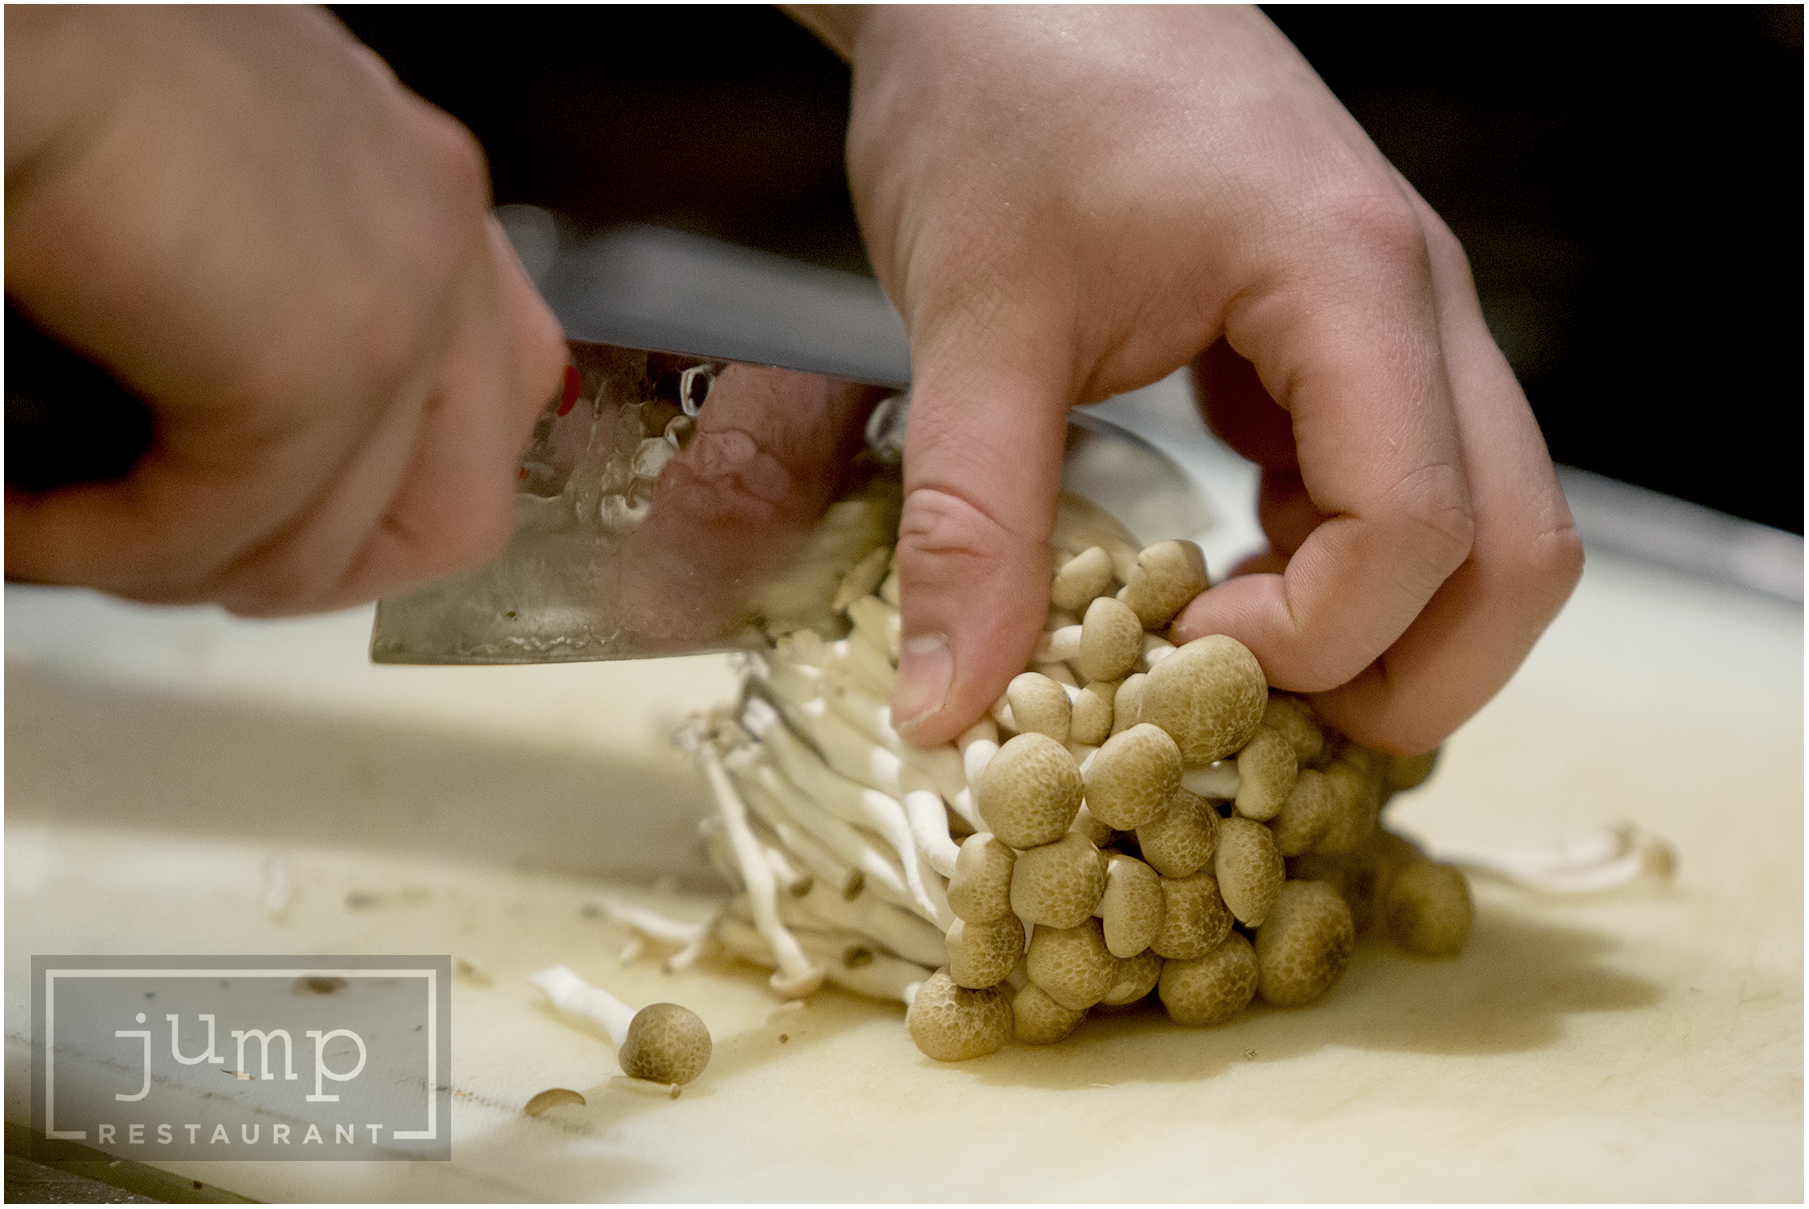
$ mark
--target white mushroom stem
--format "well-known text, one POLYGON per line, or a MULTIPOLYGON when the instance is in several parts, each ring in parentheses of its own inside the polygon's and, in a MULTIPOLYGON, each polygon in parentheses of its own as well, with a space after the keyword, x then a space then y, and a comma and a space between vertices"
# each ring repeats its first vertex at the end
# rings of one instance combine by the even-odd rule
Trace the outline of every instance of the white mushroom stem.
MULTIPOLYGON (((742 716, 747 726, 773 754, 789 778, 826 809, 846 822, 870 827, 894 848, 901 862, 908 887, 938 925, 945 927, 954 920, 939 886, 923 874, 928 861, 919 849, 904 807, 897 800, 836 773, 787 728, 770 704, 755 697, 748 701, 742 716)), ((946 819, 942 823, 946 839, 946 819)))
POLYGON ((989 711, 990 718, 996 723, 1000 730, 1014 734, 1018 733, 1019 729, 1006 696, 1001 695, 994 703, 989 711))
POLYGON ((1033 669, 1061 685, 1069 691, 1070 697, 1079 691, 1081 686, 1066 663, 1053 662, 1033 663, 1033 669))
POLYGON ((776 879, 749 824, 746 806, 734 786, 713 745, 700 743, 696 755, 716 798, 726 837, 732 848, 750 898, 756 925, 775 951, 778 969, 771 981, 774 990, 789 998, 808 994, 820 984, 821 974, 783 925, 778 915, 776 879))
POLYGON ((840 716, 829 711, 811 719, 811 734, 833 771, 902 805, 917 850, 939 874, 951 876, 958 847, 950 838, 942 796, 930 779, 889 748, 874 744, 840 716))
POLYGON ((619 1048, 624 1044, 635 1012, 600 988, 590 985, 564 965, 556 965, 530 975, 529 980, 546 994, 556 1008, 596 1022, 606 1030, 613 1045, 619 1048))
POLYGON ((1083 626, 1076 624, 1045 632, 1040 638, 1032 658, 1032 664, 1051 663, 1069 663, 1079 657, 1083 626))
MULTIPOLYGON (((896 1000, 908 1004, 918 985, 933 972, 929 969, 898 957, 874 953, 869 961, 851 967, 842 958, 861 938, 850 934, 841 940, 829 939, 817 933, 807 938, 808 948, 822 960, 826 979, 848 989, 874 998, 896 1000)), ((748 960, 771 968, 774 959, 770 948, 756 929, 733 917, 722 920, 716 934, 725 948, 748 960)))
POLYGON ((1184 769, 1181 782, 1182 787, 1202 798, 1230 800, 1236 797, 1239 785, 1239 778, 1234 760, 1225 760, 1206 765, 1184 769))
POLYGON ((1667 879, 1674 873, 1676 857, 1667 841, 1628 825, 1608 828, 1577 841, 1549 849, 1440 849, 1435 858, 1481 874, 1494 876, 1527 889, 1554 894, 1582 894, 1620 887, 1647 875, 1667 879))
POLYGON ((817 919, 824 925, 870 936, 899 956, 935 968, 948 963, 948 954, 944 937, 936 928, 917 916, 885 903, 872 895, 862 894, 849 901, 819 886, 804 896, 781 904, 781 910, 789 917, 794 914, 817 919))
POLYGON ((959 753, 950 745, 922 748, 909 744, 891 726, 889 704, 850 686, 824 695, 829 710, 848 723, 865 738, 898 756, 904 763, 917 769, 930 778, 938 792, 950 802, 968 783, 959 753))
POLYGON ((748 764, 744 773, 735 774, 744 782, 757 782, 761 790, 783 803, 797 824, 816 838, 834 855, 859 873, 864 884, 886 900, 934 920, 933 914, 917 902, 897 861, 882 851, 871 841, 867 832, 834 816, 770 764, 761 761, 748 764))
POLYGON ((804 864, 812 876, 814 885, 826 885, 845 895, 850 895, 858 891, 864 879, 860 871, 841 859, 814 836, 793 821, 781 801, 731 759, 724 762, 750 810, 770 828, 781 843, 804 864))
POLYGON ((1174 645, 1153 634, 1145 634, 1143 650, 1135 670, 1147 672, 1176 649, 1174 645))

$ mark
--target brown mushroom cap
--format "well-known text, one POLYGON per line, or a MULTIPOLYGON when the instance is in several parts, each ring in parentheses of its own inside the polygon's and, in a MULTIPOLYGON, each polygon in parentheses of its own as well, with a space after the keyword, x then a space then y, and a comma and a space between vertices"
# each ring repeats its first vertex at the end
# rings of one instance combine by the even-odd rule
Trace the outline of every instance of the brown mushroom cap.
POLYGON ((1159 984, 1160 997, 1171 1018, 1178 1024, 1189 1026, 1215 1026, 1230 1021, 1250 1003, 1256 992, 1259 979, 1258 962, 1253 948, 1241 933, 1233 931, 1212 951, 1201 957, 1184 961, 1171 960, 1164 963, 1159 984))
POLYGON ((1102 745, 1113 732, 1113 706, 1118 686, 1117 681, 1091 681, 1081 688, 1071 705, 1069 739, 1073 742, 1094 746, 1102 745))
POLYGON ((1143 549, 1126 585, 1118 594, 1118 599, 1133 609, 1144 629, 1157 630, 1166 627, 1176 614, 1209 586, 1207 571, 1200 547, 1191 541, 1168 540, 1156 543, 1143 549))
POLYGON ((1137 721, 1157 724, 1175 739, 1186 765, 1198 767, 1232 754, 1248 742, 1260 723, 1268 696, 1263 670, 1253 654, 1237 640, 1224 635, 1209 635, 1185 644, 1156 664, 1145 681, 1137 721))
POLYGON ((1043 734, 1027 733, 1012 737, 997 750, 980 775, 976 789, 977 809, 996 837, 1013 848, 1026 849, 1056 841, 1068 831, 1082 802, 1083 780, 1068 748, 1043 734))
POLYGON ((712 1052, 712 1042, 708 1029, 696 1014, 680 1005, 669 1003, 656 1003, 643 1008, 631 1019, 626 1038, 618 1051, 618 1060, 624 1073, 632 1077, 667 1084, 689 1084, 706 1068, 712 1052))
POLYGON ((1044 734, 1065 745, 1070 737, 1072 711, 1068 696, 1060 683, 1038 672, 1024 672, 1015 677, 1007 687, 1006 695, 1015 724, 1020 731, 1044 734))
POLYGON ((1100 1002, 1107 1006, 1122 1006, 1140 1001, 1156 988, 1164 963, 1163 959, 1152 951, 1147 949, 1129 958, 1119 959, 1113 982, 1100 1002))
POLYGON ((1010 893, 1011 909, 1023 922, 1072 929, 1091 916, 1100 903, 1106 884, 1104 863, 1096 846, 1080 832, 1069 831, 1057 841, 1021 852, 1013 869, 1010 893))
POLYGON ((1059 1003, 1073 1010, 1089 1008, 1100 1001, 1115 979, 1118 964, 1106 948, 1099 920, 1089 918, 1076 928, 1055 928, 1038 926, 1033 933, 1026 955, 1026 971, 1031 982, 1040 987, 1059 1003))
POLYGON ((1429 957, 1451 957, 1459 953, 1469 938, 1474 922, 1474 910, 1466 879, 1459 869, 1439 862, 1424 860, 1407 865, 1393 878, 1383 902, 1383 917, 1391 939, 1410 952, 1429 957))
POLYGON ((1256 934, 1255 949, 1259 971, 1259 992, 1268 1003, 1283 1007, 1304 1006, 1323 996, 1345 971, 1355 941, 1354 928, 1348 907, 1332 887, 1319 881, 1287 881, 1256 934))
POLYGON ((1239 921, 1249 926, 1260 925, 1279 892, 1286 877, 1283 861, 1269 829, 1260 823, 1235 816, 1221 821, 1214 869, 1220 892, 1228 908, 1239 921))
POLYGON ((1112 733, 1117 734, 1139 724, 1141 699, 1148 673, 1137 672, 1125 677, 1119 684, 1114 695, 1112 733))
POLYGON ((1286 865, 1288 878, 1296 880, 1313 880, 1325 882, 1340 894, 1351 912, 1355 933, 1362 936, 1374 920, 1378 904, 1377 860, 1372 842, 1357 853, 1338 856, 1310 853, 1288 859, 1286 865))
POLYGON ((1063 564, 1056 573, 1050 592, 1051 603, 1058 608, 1074 613, 1082 613, 1092 600, 1107 593, 1115 581, 1113 562, 1106 550, 1098 546, 1091 546, 1063 564))
POLYGON ((1180 751, 1170 736, 1159 727, 1142 723, 1110 737, 1093 756, 1083 777, 1086 806, 1093 818, 1117 830, 1132 830, 1156 817, 1166 807, 1180 785, 1182 770, 1180 751))
POLYGON ((1231 929, 1233 917, 1223 902, 1217 883, 1211 873, 1202 871, 1183 878, 1163 878, 1164 908, 1163 927, 1149 947, 1159 956, 1170 959, 1189 960, 1203 956, 1221 943, 1231 929))
POLYGON ((1308 766, 1318 760, 1324 748, 1325 738, 1308 703, 1292 695, 1271 690, 1262 721, 1263 725, 1279 732, 1290 744, 1300 766, 1308 766))
POLYGON ((1116 831, 1093 818, 1090 812, 1083 803, 1070 830, 1087 837, 1096 847, 1103 848, 1117 836, 1116 831))
POLYGON ((947 969, 952 980, 961 987, 979 989, 995 986, 1008 977, 1025 948, 1024 924, 1008 913, 1005 917, 986 923, 972 923, 958 918, 947 932, 946 940, 949 962, 947 969))
POLYGON ((1003 918, 1010 913, 1010 884, 1017 853, 989 832, 978 832, 963 841, 957 855, 955 868, 948 885, 947 896, 951 911, 959 918, 970 922, 987 923, 1003 918))
POLYGON ((1375 829, 1380 809, 1385 757, 1353 744, 1340 753, 1324 770, 1331 804, 1328 824, 1313 850, 1331 854, 1355 852, 1366 843, 1375 829))
POLYGON ((1155 870, 1143 862, 1121 854, 1107 856, 1106 884, 1098 908, 1108 949, 1116 958, 1129 959, 1144 951, 1160 932, 1163 918, 1164 902, 1160 879, 1155 870))
POLYGON ((1102 595, 1088 605, 1083 619, 1080 649, 1075 668, 1085 680, 1115 680, 1130 673, 1142 654, 1144 630, 1132 608, 1112 597, 1102 595))
POLYGON ((1018 992, 1012 1003, 1015 1038, 1027 1044, 1043 1045, 1056 1043, 1067 1038, 1087 1015, 1086 1009, 1071 1009, 1062 1005, 1041 988, 1031 982, 1018 992))
POLYGON ((940 1061, 961 1061, 994 1053, 1003 1047, 1012 1036, 1013 1019, 1011 1003, 999 988, 971 989, 957 986, 945 967, 924 980, 906 1014, 906 1024, 912 1040, 925 1055, 940 1061))
POLYGON ((1138 846, 1144 860, 1164 877, 1185 877, 1205 867, 1213 858, 1216 851, 1221 821, 1209 802, 1183 788, 1176 790, 1165 810, 1135 830, 1138 846))
POLYGON ((1298 775, 1299 765, 1294 749, 1280 732, 1262 724, 1235 758, 1238 777, 1235 809, 1242 817, 1266 822, 1279 814, 1293 788, 1298 775))
POLYGON ((1285 856, 1295 856, 1313 850, 1331 825, 1334 808, 1332 789, 1322 771, 1303 767, 1299 772, 1294 787, 1271 825, 1279 851, 1285 856))

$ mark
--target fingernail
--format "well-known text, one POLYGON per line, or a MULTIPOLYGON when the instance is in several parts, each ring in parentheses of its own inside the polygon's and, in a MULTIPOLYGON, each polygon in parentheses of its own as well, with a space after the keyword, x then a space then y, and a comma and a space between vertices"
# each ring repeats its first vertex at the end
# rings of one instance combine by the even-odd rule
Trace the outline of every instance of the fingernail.
POLYGON ((904 734, 940 709, 946 698, 952 681, 953 659, 945 634, 931 632, 914 635, 904 639, 892 699, 893 728, 904 734))

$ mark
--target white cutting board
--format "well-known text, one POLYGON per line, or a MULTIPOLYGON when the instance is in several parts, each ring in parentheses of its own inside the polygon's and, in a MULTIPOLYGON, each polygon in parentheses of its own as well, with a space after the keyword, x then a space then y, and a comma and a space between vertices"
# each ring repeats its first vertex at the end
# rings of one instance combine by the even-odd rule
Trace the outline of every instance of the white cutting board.
POLYGON ((210 612, 137 610, 84 594, 8 588, 5 1000, 8 1121, 27 1120, 27 970, 35 953, 444 952, 475 959, 495 980, 453 986, 454 1158, 449 1164, 167 1163, 178 1173, 262 1200, 1708 1200, 1802 1200, 1803 646, 1800 608, 1595 554, 1578 593, 1509 688, 1451 741, 1433 782, 1391 806, 1393 821, 1432 843, 1517 845, 1561 841, 1627 819, 1670 839, 1681 857, 1675 885, 1559 902, 1479 884, 1477 934, 1459 960, 1425 963, 1369 943, 1326 1001, 1298 1012, 1256 1009, 1218 1030, 1180 1030, 1158 1015, 1090 1021, 1068 1042, 944 1066, 920 1056, 902 1029, 902 1009, 827 990, 804 1007, 781 1006, 753 968, 720 961, 677 976, 616 959, 626 933, 582 911, 603 890, 697 916, 711 877, 689 836, 704 792, 663 735, 684 712, 723 697, 732 682, 723 659, 485 669, 373 669, 362 660, 368 611, 263 626, 210 612), (613 1055, 598 1034, 549 1012, 525 975, 559 961, 632 1003, 679 1000, 704 1016, 717 1042, 710 1070, 676 1102, 611 1089, 613 1055), (277 919, 265 913, 264 863, 275 853, 289 861, 297 888, 277 919), (522 1104, 551 1085, 581 1090, 589 1106, 529 1120, 522 1104), (679 877, 680 892, 650 888, 663 872, 679 877))

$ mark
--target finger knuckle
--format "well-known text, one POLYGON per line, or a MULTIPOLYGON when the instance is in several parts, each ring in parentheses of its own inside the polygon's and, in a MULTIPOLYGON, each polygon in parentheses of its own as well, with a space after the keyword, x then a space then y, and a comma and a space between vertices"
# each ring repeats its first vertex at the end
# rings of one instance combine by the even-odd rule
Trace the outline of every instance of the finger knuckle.
POLYGON ((1471 498, 1461 471, 1454 465, 1441 462, 1425 466, 1404 477, 1392 493, 1398 516, 1404 528, 1411 532, 1424 558, 1440 571, 1441 579, 1457 567, 1471 552, 1476 538, 1476 522, 1471 498))

